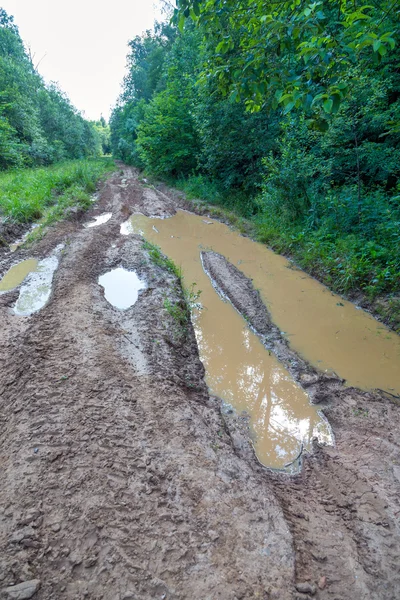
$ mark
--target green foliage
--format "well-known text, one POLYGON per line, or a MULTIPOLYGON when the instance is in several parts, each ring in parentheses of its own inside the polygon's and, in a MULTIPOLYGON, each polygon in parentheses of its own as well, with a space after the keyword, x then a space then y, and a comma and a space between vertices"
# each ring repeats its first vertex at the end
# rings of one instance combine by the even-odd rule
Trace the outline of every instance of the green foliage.
POLYGON ((133 164, 141 168, 145 166, 137 152, 136 143, 138 126, 143 119, 147 103, 151 100, 155 93, 164 89, 164 63, 174 36, 173 30, 168 24, 156 24, 154 33, 148 31, 141 37, 137 36, 129 43, 130 51, 127 58, 128 71, 123 83, 122 93, 112 113, 110 122, 112 151, 115 157, 123 160, 128 164, 133 164))
POLYGON ((394 41, 399 28, 399 8, 389 0, 368 7, 358 2, 339 2, 331 0, 287 2, 252 0, 179 0, 175 20, 178 27, 162 26, 131 43, 128 74, 111 122, 112 145, 115 155, 175 184, 189 195, 223 207, 224 215, 244 232, 250 219, 259 238, 279 251, 291 254, 304 267, 341 293, 362 289, 369 297, 398 293, 400 285, 400 213, 400 78, 398 67, 400 52, 394 41))
POLYGON ((44 219, 47 224, 63 217, 66 210, 74 205, 87 209, 90 205, 90 195, 95 191, 98 180, 114 168, 114 162, 110 159, 87 159, 60 163, 54 166, 39 168, 25 169, 17 171, 10 171, 0 174, 0 217, 19 223, 26 223, 40 219, 44 219))
POLYGON ((178 329, 178 332, 182 334, 186 332, 190 317, 190 313, 187 306, 183 301, 173 302, 169 298, 165 298, 164 303, 164 307, 165 309, 175 322, 178 329))
POLYGON ((63 92, 54 84, 46 85, 34 67, 30 57, 26 52, 13 18, 8 16, 4 10, 0 8, 0 170, 25 166, 47 165, 61 160, 82 158, 100 154, 97 132, 92 125, 83 119, 63 92))
POLYGON ((373 5, 366 5, 359 0, 350 2, 333 0, 308 1, 242 0, 177 0, 175 20, 183 31, 185 19, 190 18, 203 30, 205 44, 211 50, 204 74, 213 79, 224 94, 230 94, 234 100, 242 98, 250 109, 257 110, 267 103, 274 108, 281 104, 286 114, 295 107, 321 114, 336 114, 343 98, 351 92, 351 84, 348 77, 349 69, 360 60, 366 60, 370 63, 380 64, 395 46, 395 35, 398 31, 398 3, 391 0, 385 0, 373 5))
POLYGON ((156 175, 167 177, 175 177, 189 174, 197 167, 197 156, 199 149, 199 145, 193 119, 190 108, 191 102, 185 95, 184 90, 178 90, 174 87, 170 87, 156 95, 146 108, 145 115, 138 128, 136 144, 138 155, 149 170, 156 175))

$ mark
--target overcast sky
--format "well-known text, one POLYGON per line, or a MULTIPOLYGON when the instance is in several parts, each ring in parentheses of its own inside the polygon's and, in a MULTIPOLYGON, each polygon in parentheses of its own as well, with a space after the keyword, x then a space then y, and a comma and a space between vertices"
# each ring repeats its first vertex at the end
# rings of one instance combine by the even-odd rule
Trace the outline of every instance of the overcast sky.
POLYGON ((152 27, 155 18, 160 18, 161 12, 159 0, 70 0, 66 3, 61 0, 0 0, 0 7, 4 8, 8 14, 13 15, 23 40, 30 48, 35 57, 34 63, 41 61, 38 69, 46 81, 57 81, 70 98, 73 104, 89 119, 98 119, 102 113, 105 118, 109 118, 110 108, 116 101, 125 69, 128 40, 152 27))

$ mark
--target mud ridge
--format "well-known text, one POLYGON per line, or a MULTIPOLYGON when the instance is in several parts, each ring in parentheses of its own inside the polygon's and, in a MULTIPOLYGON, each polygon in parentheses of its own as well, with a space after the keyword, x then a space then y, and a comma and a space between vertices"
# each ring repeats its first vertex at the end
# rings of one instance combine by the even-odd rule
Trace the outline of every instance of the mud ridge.
POLYGON ((290 348, 288 342, 281 333, 278 327, 274 325, 258 291, 254 289, 252 282, 236 267, 223 256, 215 252, 209 251, 203 251, 201 255, 204 268, 217 292, 224 298, 230 301, 259 337, 268 350, 272 351, 291 374, 305 389, 314 403, 322 403, 332 391, 343 389, 344 381, 335 375, 319 372, 300 356, 290 348))

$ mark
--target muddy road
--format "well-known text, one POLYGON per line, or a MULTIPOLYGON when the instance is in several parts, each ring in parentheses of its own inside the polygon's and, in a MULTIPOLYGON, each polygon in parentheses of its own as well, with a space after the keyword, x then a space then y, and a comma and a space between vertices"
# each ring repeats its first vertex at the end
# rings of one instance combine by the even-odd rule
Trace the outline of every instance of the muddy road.
POLYGON ((121 235, 121 226, 134 213, 167 218, 186 206, 184 200, 168 190, 155 190, 141 183, 133 169, 125 167, 104 184, 89 215, 75 215, 52 229, 30 249, 0 250, 0 276, 20 260, 45 260, 62 245, 48 303, 30 316, 17 316, 13 310, 19 296, 19 288, 0 294, 0 598, 139 600, 277 599, 394 600, 400 596, 400 496, 399 407, 394 397, 346 387, 340 378, 319 372, 293 350, 273 322, 247 276, 216 253, 207 253, 207 267, 215 285, 245 318, 260 338, 329 420, 336 445, 324 445, 314 440, 311 451, 303 453, 301 472, 292 476, 263 467, 255 455, 246 414, 225 410, 219 398, 209 393, 192 323, 180 327, 171 306, 184 307, 182 292, 175 274, 152 259, 139 234, 121 235), (144 285, 131 308, 117 310, 106 299, 99 278, 119 267, 134 272, 144 285), (107 212, 113 216, 96 227, 83 227, 107 212))

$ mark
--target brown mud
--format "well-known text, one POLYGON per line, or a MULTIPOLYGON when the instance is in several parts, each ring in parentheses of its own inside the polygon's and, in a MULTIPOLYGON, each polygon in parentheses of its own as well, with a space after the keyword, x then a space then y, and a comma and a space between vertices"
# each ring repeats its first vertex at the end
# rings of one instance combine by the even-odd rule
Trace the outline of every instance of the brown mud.
MULTIPOLYGON (((334 429, 336 447, 314 447, 314 453, 305 455, 302 473, 291 478, 260 467, 248 440, 245 420, 223 412, 219 400, 208 394, 192 325, 180 330, 165 307, 165 300, 182 303, 182 294, 175 276, 151 262, 139 236, 120 236, 120 226, 133 212, 170 217, 179 206, 174 198, 141 185, 134 170, 124 166, 122 175, 113 175, 100 191, 98 202, 89 215, 54 226, 33 248, 0 253, 0 274, 23 258, 45 259, 61 242, 65 245, 48 304, 32 317, 17 317, 10 310, 19 293, 15 290, 0 296, 0 598, 125 600, 176 599, 271 599, 394 600, 399 597, 400 499, 399 407, 387 397, 343 387, 337 379, 332 383, 300 360, 302 387, 315 387, 315 395, 334 429), (98 277, 119 266, 136 273, 146 284, 133 307, 121 312, 106 302, 98 277), (103 212, 113 212, 110 221, 98 228, 83 229, 82 222, 103 212)), ((270 343, 283 344, 265 322, 270 343)), ((254 294, 248 287, 246 305, 254 294)))

